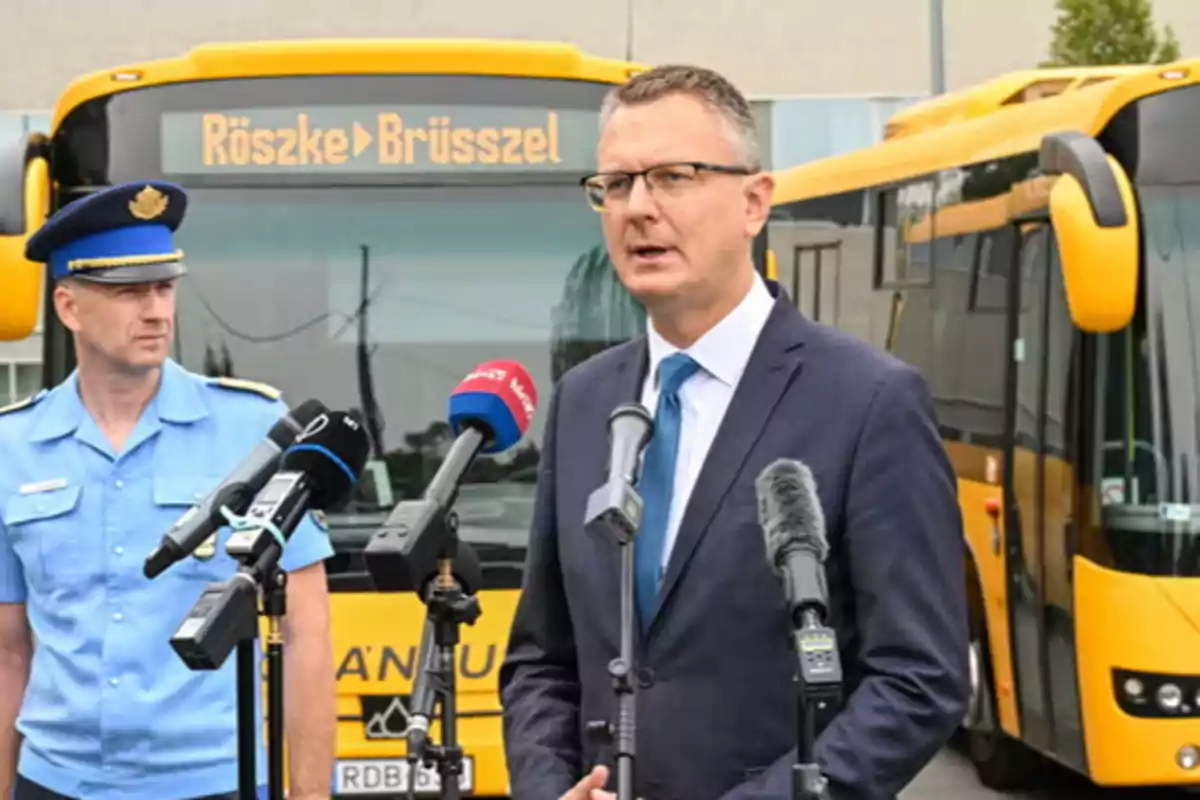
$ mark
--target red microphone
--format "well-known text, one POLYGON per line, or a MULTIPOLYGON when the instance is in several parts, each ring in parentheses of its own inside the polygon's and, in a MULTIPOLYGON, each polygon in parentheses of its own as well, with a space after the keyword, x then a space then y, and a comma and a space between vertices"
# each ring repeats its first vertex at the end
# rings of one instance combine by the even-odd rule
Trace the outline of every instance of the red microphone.
POLYGON ((535 384, 523 366, 514 361, 493 361, 480 364, 454 389, 449 399, 449 421, 456 435, 461 435, 469 426, 477 429, 485 436, 481 452, 494 453, 505 451, 519 442, 531 423, 537 404, 537 393, 535 384))
POLYGON ((364 549, 364 560, 374 584, 379 591, 401 591, 410 587, 424 599, 430 580, 442 571, 441 561, 454 557, 453 573, 465 593, 472 594, 482 582, 482 570, 473 551, 459 545, 455 531, 447 529, 447 517, 467 471, 478 454, 503 452, 519 442, 532 422, 537 400, 536 387, 525 368, 512 361, 494 361, 479 365, 455 388, 449 399, 449 421, 457 436, 421 499, 401 501, 364 549))

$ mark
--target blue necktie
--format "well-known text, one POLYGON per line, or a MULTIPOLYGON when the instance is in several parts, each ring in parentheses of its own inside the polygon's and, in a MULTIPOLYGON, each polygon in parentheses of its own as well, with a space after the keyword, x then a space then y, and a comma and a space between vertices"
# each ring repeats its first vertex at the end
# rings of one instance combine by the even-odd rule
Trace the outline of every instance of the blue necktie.
POLYGON ((651 439, 646 448, 638 490, 644 505, 642 524, 635 539, 635 588, 638 612, 643 632, 647 627, 658 596, 664 546, 670 513, 681 424, 681 409, 678 393, 681 385, 699 369, 699 364, 685 354, 676 353, 663 360, 659 367, 659 381, 660 391, 651 439))

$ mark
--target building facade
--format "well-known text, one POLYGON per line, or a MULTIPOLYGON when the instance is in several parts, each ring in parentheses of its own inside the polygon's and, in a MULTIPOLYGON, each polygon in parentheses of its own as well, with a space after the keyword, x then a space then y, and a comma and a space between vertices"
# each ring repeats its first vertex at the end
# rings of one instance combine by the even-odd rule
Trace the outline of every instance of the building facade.
MULTIPOLYGON (((569 41, 596 55, 633 58, 646 64, 689 60, 724 71, 750 94, 760 97, 924 94, 930 90, 930 0, 845 0, 837 3, 798 0, 514 0, 500 5, 490 0, 356 0, 350 4, 317 0, 209 0, 203 3, 166 3, 149 0, 5 0, 0 27, 0 109, 28 110, 50 107, 65 84, 80 74, 135 61, 176 55, 201 42, 328 37, 489 37, 569 41)), ((1046 55, 1056 0, 943 0, 946 88, 964 87, 1009 70, 1036 66, 1046 55)), ((1195 0, 1153 0, 1156 22, 1173 24, 1185 55, 1200 52, 1200 3, 1195 0)))

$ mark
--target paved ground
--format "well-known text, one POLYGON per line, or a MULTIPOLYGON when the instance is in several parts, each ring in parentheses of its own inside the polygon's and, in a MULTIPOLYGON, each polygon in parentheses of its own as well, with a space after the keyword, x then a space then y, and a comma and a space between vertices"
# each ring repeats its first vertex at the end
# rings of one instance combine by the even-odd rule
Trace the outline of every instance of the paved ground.
POLYGON ((1101 790, 1083 781, 1078 780, 1051 765, 1047 765, 1044 785, 1036 791, 1010 794, 1004 794, 987 789, 980 784, 971 765, 958 749, 952 747, 946 749, 914 782, 901 793, 900 800, 1019 800, 1149 800, 1199 800, 1200 795, 1177 792, 1151 792, 1144 790, 1101 790))

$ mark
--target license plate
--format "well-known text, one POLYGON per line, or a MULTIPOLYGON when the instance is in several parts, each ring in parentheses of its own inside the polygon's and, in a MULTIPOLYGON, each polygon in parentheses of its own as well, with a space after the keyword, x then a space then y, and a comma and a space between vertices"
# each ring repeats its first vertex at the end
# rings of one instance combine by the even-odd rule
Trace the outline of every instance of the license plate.
MULTIPOLYGON (((362 759, 338 761, 335 769, 334 793, 341 795, 390 795, 407 793, 409 789, 410 763, 404 759, 362 759)), ((441 790, 441 779, 436 767, 419 764, 414 778, 415 794, 421 796, 438 795, 441 790)), ((473 760, 469 757, 463 757, 459 779, 460 791, 466 793, 473 791, 473 760)))

